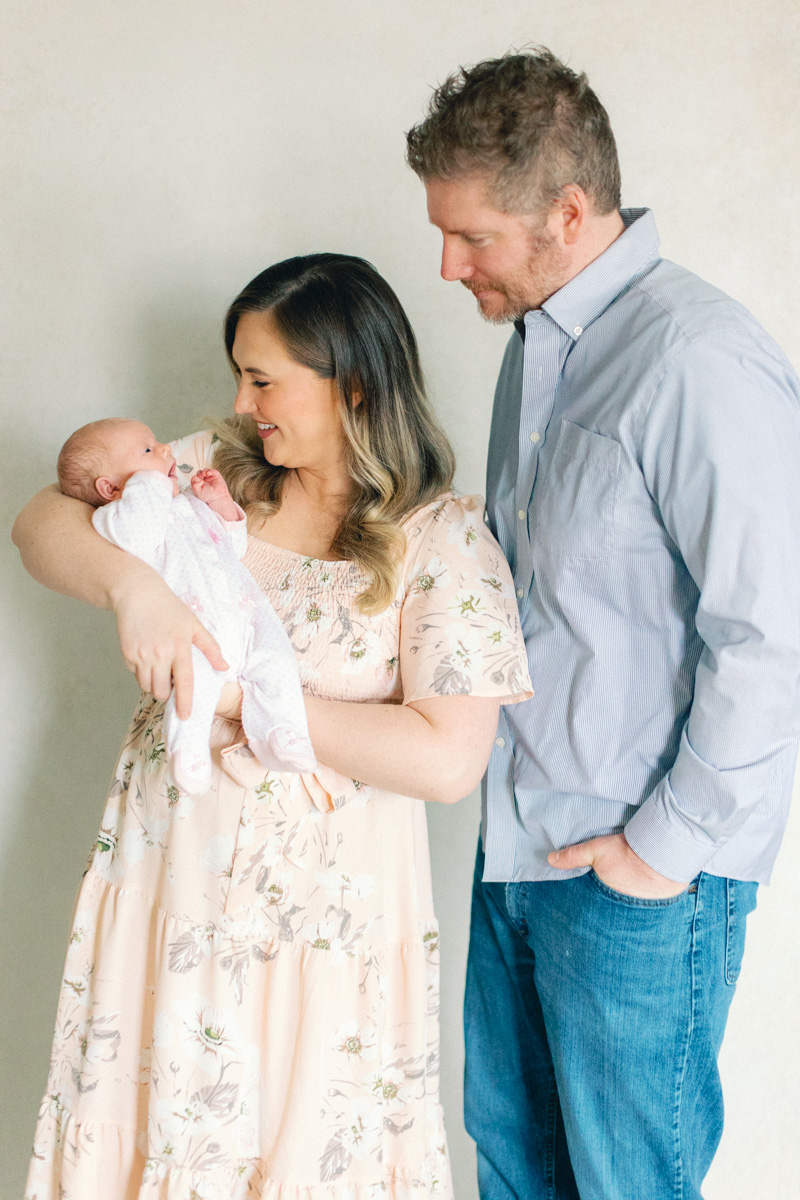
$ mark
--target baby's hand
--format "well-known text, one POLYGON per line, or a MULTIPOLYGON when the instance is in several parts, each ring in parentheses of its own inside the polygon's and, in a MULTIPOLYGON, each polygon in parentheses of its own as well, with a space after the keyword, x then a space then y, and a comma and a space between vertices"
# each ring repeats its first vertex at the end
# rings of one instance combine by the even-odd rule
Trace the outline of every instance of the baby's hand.
POLYGON ((230 497, 229 490, 220 472, 212 468, 208 468, 199 470, 191 479, 190 484, 193 494, 199 499, 207 504, 216 501, 223 500, 230 497))

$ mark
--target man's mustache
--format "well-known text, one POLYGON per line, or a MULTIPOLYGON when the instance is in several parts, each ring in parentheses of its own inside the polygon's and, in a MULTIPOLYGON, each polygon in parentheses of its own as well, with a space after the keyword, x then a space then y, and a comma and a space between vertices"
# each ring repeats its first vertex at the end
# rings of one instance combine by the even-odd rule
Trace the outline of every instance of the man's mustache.
POLYGON ((490 281, 480 284, 472 284, 471 281, 461 280, 461 284, 474 295, 478 292, 490 290, 505 295, 505 291, 490 281))

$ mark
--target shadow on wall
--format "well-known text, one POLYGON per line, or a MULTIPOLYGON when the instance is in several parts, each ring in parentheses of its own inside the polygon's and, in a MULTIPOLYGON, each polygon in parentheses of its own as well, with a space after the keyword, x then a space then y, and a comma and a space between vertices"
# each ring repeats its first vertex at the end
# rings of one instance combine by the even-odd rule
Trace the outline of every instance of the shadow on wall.
POLYGON ((112 617, 40 589, 17 569, 9 573, 8 599, 23 673, 28 661, 35 663, 32 688, 37 698, 30 740, 19 777, 13 824, 0 886, 0 906, 4 914, 0 952, 4 966, 1 998, 3 1026, 15 1036, 4 1038, 4 1085, 0 1102, 0 1128, 3 1141, 0 1174, 4 1195, 21 1195, 37 1109, 45 1085, 58 993, 75 893, 99 824, 116 751, 122 738, 137 689, 120 663, 112 617))
MULTIPOLYGON (((37 1111, 45 1087, 59 988, 76 892, 99 825, 119 748, 139 691, 121 661, 113 616, 47 591, 26 575, 8 535, 15 512, 9 510, 3 541, 8 619, 17 678, 27 680, 26 691, 33 697, 26 728, 15 727, 26 740, 14 786, 9 780, 9 827, 0 886, 2 912, 0 1005, 3 1027, 14 1034, 3 1038, 3 1088, 0 1097, 0 1196, 22 1195, 37 1111)), ((120 412, 143 419, 163 438, 195 432, 208 412, 226 412, 234 393, 220 333, 223 304, 212 313, 193 312, 193 302, 180 298, 161 299, 158 312, 146 312, 139 340, 142 347, 138 403, 130 397, 97 410, 97 417, 120 412)), ((20 505, 38 488, 54 480, 57 448, 44 450, 31 439, 4 443, 8 494, 20 505)))

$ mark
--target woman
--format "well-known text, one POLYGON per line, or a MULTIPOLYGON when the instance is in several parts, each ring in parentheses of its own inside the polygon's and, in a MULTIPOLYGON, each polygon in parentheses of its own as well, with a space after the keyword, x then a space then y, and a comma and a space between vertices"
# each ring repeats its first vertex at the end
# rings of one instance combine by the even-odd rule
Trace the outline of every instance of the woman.
POLYGON ((247 565, 283 620, 298 657, 318 767, 313 775, 265 774, 241 740, 239 685, 230 685, 213 732, 214 782, 208 795, 191 799, 174 786, 161 739, 162 709, 173 685, 182 716, 189 702, 192 642, 220 667, 219 650, 193 615, 144 564, 102 542, 89 525, 90 509, 53 491, 39 495, 20 518, 16 536, 32 574, 53 588, 116 610, 123 654, 144 692, 126 738, 95 850, 80 893, 60 1001, 50 1076, 38 1126, 27 1194, 37 1200, 197 1200, 400 1197, 451 1194, 438 1096, 437 937, 431 898, 424 800, 455 801, 476 785, 488 758, 500 704, 527 698, 530 686, 509 570, 483 522, 480 499, 452 497, 453 454, 426 403, 414 335, 392 289, 363 259, 323 254, 287 260, 258 275, 233 303, 225 323, 226 347, 238 385, 233 421, 174 445, 184 475, 213 461, 249 515, 247 565))

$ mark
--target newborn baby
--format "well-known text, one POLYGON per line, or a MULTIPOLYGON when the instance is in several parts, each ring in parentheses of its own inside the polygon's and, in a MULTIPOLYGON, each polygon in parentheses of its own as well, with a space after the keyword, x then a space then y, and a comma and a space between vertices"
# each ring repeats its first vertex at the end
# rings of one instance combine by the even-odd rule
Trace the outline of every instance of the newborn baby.
POLYGON ((194 689, 191 717, 182 721, 175 710, 174 689, 165 709, 165 745, 175 783, 188 794, 203 794, 211 785, 209 734, 223 683, 237 679, 242 689, 242 723, 252 752, 267 770, 311 771, 316 763, 309 738, 303 698, 294 654, 285 630, 265 596, 239 561, 247 546, 246 515, 233 500, 220 473, 212 469, 199 470, 190 480, 191 494, 179 490, 175 460, 168 445, 159 443, 148 427, 138 421, 116 418, 94 422, 74 432, 61 450, 57 466, 61 491, 96 507, 92 522, 101 536, 151 565, 216 638, 230 670, 217 672, 198 649, 192 646, 194 689))

